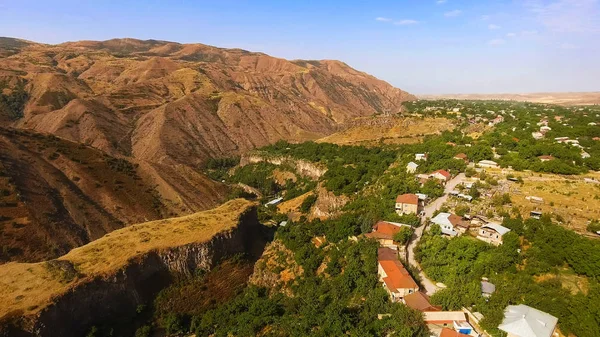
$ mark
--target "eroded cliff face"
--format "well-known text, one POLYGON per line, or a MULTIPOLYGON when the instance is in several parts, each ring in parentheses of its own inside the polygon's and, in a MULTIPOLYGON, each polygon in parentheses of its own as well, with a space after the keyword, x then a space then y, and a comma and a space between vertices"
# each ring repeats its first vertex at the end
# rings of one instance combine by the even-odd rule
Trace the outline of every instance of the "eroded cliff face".
POLYGON ((266 162, 278 166, 285 164, 289 165, 295 169, 297 173, 315 180, 319 178, 327 172, 327 168, 316 164, 306 160, 287 157, 268 157, 264 156, 259 153, 253 153, 241 156, 240 165, 241 166, 262 162, 266 162))
POLYGON ((99 276, 86 282, 79 283, 57 299, 49 306, 35 315, 20 317, 15 313, 12 318, 0 323, 0 337, 22 336, 40 336, 47 337, 70 336, 83 336, 91 327, 134 318, 138 305, 145 305, 153 301, 157 293, 179 277, 192 277, 199 269, 209 271, 221 260, 229 256, 240 253, 251 253, 264 248, 261 227, 257 218, 256 208, 252 207, 241 216, 238 226, 230 230, 219 233, 206 242, 189 244, 156 251, 131 260, 127 265, 112 275, 99 276))

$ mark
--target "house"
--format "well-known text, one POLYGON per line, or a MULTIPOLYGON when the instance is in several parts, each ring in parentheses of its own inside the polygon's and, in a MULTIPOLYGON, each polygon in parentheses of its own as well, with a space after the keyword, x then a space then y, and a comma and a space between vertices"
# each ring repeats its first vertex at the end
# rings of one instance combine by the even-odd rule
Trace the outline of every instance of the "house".
POLYGON ((478 164, 480 167, 487 168, 496 168, 499 166, 498 163, 495 162, 490 160, 481 160, 483 161, 479 161, 478 164))
POLYGON ((600 137, 593 137, 592 140, 597 141, 599 141, 600 139, 600 137))
POLYGON ((470 202, 473 200, 473 197, 469 195, 461 193, 460 193, 456 195, 458 196, 457 197, 464 199, 470 202))
POLYGON ((393 302, 398 302, 408 295, 417 292, 419 289, 417 284, 406 269, 398 259, 396 252, 388 248, 379 248, 378 253, 378 273, 379 279, 390 296, 393 302))
POLYGON ((570 139, 568 138, 570 137, 556 137, 554 140, 559 143, 562 143, 570 139))
POLYGON ((440 213, 434 217, 431 221, 433 223, 439 225, 443 234, 451 236, 458 236, 458 226, 462 224, 462 217, 453 214, 447 213, 440 213))
POLYGON ((590 154, 584 151, 582 152, 581 153, 581 157, 582 159, 586 159, 591 157, 590 154))
POLYGON ((523 304, 519 305, 513 305, 509 306, 505 309, 503 322, 497 328, 507 333, 507 337, 552 337, 555 331, 558 319, 555 317, 549 314, 523 304))
POLYGON ((397 246, 394 242, 393 238, 395 234, 399 232, 403 227, 412 228, 408 225, 394 222, 380 221, 373 226, 373 232, 365 234, 365 237, 375 239, 379 242, 381 246, 390 248, 396 250, 397 246))
POLYGON ((430 177, 437 179, 444 183, 445 183, 451 179, 451 174, 448 172, 444 170, 439 170, 430 174, 430 177))
POLYGON ((424 320, 426 324, 433 324, 445 326, 453 326, 455 321, 456 322, 460 323, 467 322, 466 316, 463 311, 425 311, 424 314, 424 320))
POLYGON ((502 244, 502 237, 511 230, 499 224, 490 222, 482 226, 479 230, 477 238, 488 243, 492 244, 497 246, 502 244))
POLYGON ((396 200, 395 208, 397 215, 410 214, 418 214, 419 212, 420 204, 418 196, 414 194, 404 194, 398 196, 396 200))
POLYGON ((496 288, 495 285, 487 281, 481 281, 481 288, 482 296, 488 298, 494 293, 496 288))
POLYGON ((407 164, 406 169, 407 173, 415 173, 419 165, 411 161, 407 164))
POLYGON ((424 312, 427 311, 441 311, 441 306, 435 306, 430 303, 430 297, 423 293, 419 291, 405 296, 403 300, 404 304, 413 309, 424 312))
POLYGON ((461 333, 459 331, 447 328, 443 328, 439 336, 440 337, 470 337, 470 335, 461 333))
POLYGON ((540 127, 539 131, 544 134, 552 130, 550 127, 546 126, 541 126, 543 127, 540 127))
POLYGON ((532 132, 532 136, 535 140, 539 140, 543 138, 544 138, 544 134, 540 132, 532 132))
POLYGON ((464 160, 462 161, 468 162, 468 156, 464 153, 460 153, 456 155, 452 158, 459 160, 464 160))
POLYGON ((549 155, 541 155, 543 156, 538 156, 538 159, 543 162, 545 162, 550 161, 556 159, 553 156, 549 155))
POLYGON ((598 124, 594 122, 591 122, 587 124, 590 126, 595 126, 598 124))
POLYGON ((415 160, 418 161, 424 160, 425 162, 427 159, 427 154, 421 153, 417 153, 419 154, 415 154, 415 160))

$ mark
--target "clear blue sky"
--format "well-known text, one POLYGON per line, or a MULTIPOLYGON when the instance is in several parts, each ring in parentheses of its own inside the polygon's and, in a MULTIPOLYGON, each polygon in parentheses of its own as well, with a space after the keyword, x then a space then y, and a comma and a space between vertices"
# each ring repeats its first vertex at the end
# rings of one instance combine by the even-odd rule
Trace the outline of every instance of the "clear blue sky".
POLYGON ((219 0, 206 1, 110 0, 58 0, 54 1, 0 0, 0 36, 16 37, 47 43, 81 40, 104 40, 117 37, 167 40, 186 43, 197 42, 223 47, 236 47, 290 59, 339 59, 360 70, 365 71, 413 93, 480 93, 600 90, 600 0, 455 0, 325 1, 241 1, 219 0))

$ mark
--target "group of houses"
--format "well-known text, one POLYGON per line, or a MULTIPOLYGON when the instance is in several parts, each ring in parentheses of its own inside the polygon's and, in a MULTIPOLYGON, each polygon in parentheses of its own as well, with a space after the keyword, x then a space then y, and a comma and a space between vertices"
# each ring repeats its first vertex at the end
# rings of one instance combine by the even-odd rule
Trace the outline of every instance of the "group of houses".
POLYGON ((511 230, 498 223, 489 221, 486 219, 482 221, 483 217, 478 217, 474 219, 468 219, 452 213, 443 212, 438 214, 433 218, 430 221, 440 227, 442 234, 451 237, 458 236, 466 233, 470 230, 477 230, 476 238, 483 241, 496 246, 503 244, 503 236, 511 230))

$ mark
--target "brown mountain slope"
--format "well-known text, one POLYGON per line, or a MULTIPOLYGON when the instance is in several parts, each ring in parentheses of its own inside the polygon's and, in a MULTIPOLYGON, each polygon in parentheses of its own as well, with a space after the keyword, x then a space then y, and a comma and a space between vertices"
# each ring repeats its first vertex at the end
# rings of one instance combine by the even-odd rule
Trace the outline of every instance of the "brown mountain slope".
POLYGON ((92 148, 56 138, 35 133, 0 128, 0 247, 0 261, 18 260, 23 261, 34 261, 52 258, 128 224, 163 218, 174 215, 187 214, 199 209, 209 208, 221 200, 224 190, 202 176, 189 172, 182 172, 172 167, 165 175, 168 179, 158 182, 153 168, 139 167, 126 160, 112 157, 92 148), (169 193, 181 189, 180 184, 212 193, 201 197, 185 191, 169 193))
POLYGON ((9 44, 6 39, 0 46, 14 54, 0 60, 0 84, 26 80, 25 90, 29 96, 20 117, 13 124, 17 127, 52 133, 79 142, 87 143, 109 153, 129 155, 154 162, 189 164, 190 158, 195 165, 211 157, 233 155, 283 139, 299 141, 320 138, 336 131, 355 118, 381 113, 394 113, 400 110, 402 102, 415 97, 367 74, 357 71, 338 61, 291 61, 236 49, 224 49, 198 44, 184 45, 165 41, 124 39, 71 42, 58 45, 45 45, 18 41, 9 44))
POLYGON ((224 49, 198 44, 183 44, 153 40, 117 39, 106 41, 85 41, 48 45, 8 38, 0 38, 0 122, 2 126, 33 131, 14 137, 5 130, 0 133, 1 164, 7 167, 7 200, 20 195, 21 200, 10 201, 10 207, 0 207, 1 227, 2 260, 34 261, 55 256, 110 231, 128 224, 162 217, 188 214, 212 207, 224 200, 228 188, 200 174, 201 165, 209 158, 236 155, 283 139, 297 141, 320 138, 343 129, 357 118, 379 114, 393 114, 400 111, 402 103, 415 97, 367 74, 358 71, 339 61, 290 61, 237 49, 224 49), (137 164, 134 175, 120 177, 106 166, 106 158, 137 164), (57 144, 83 152, 84 159, 67 157, 64 153, 55 154, 57 144))

